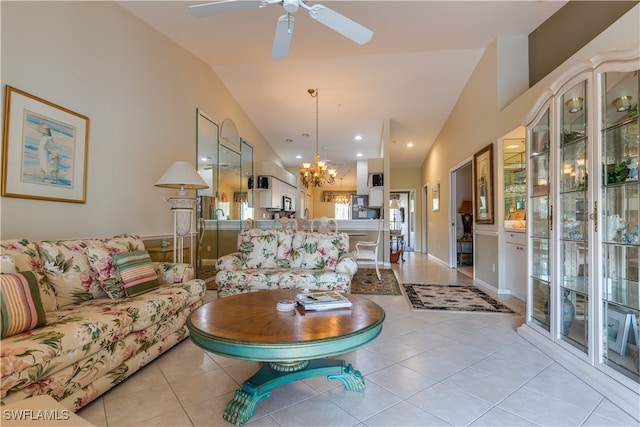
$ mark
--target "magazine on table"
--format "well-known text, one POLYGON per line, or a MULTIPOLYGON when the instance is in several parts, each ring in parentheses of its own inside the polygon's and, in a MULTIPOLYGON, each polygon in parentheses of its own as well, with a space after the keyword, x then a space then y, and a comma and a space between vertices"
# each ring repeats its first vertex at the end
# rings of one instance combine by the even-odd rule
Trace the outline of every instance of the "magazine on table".
POLYGON ((324 310, 340 308, 347 308, 352 306, 352 303, 345 296, 338 292, 332 291, 327 291, 323 292, 317 292, 301 293, 296 295, 296 299, 299 305, 300 305, 306 310, 324 310))

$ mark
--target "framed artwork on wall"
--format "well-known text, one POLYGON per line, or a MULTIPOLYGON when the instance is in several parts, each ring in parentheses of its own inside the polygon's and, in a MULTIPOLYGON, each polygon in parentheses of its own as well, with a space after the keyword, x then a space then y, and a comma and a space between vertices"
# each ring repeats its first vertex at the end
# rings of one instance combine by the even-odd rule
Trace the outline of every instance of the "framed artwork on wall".
POLYGON ((494 224, 494 205, 493 196, 494 192, 493 179, 493 143, 474 154, 474 183, 475 201, 474 205, 475 209, 475 222, 481 224, 494 224))
POLYGON ((439 184, 435 185, 432 191, 432 210, 435 211, 439 211, 440 207, 439 201, 440 197, 440 184, 438 183, 439 184))
POLYGON ((79 203, 86 203, 86 187, 89 123, 89 118, 7 85, 5 93, 5 108, 3 146, 2 196, 79 203))

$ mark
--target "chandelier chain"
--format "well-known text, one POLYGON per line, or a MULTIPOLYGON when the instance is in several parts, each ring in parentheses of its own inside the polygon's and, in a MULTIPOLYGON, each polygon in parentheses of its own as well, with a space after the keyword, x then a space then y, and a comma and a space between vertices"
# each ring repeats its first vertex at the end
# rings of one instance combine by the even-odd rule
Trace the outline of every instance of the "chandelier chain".
POLYGON ((319 102, 318 89, 308 89, 308 93, 316 100, 316 129, 315 138, 316 152, 314 158, 314 163, 304 163, 300 169, 300 177, 302 183, 307 189, 310 185, 314 187, 322 187, 326 183, 330 185, 334 184, 337 173, 335 169, 329 169, 324 161, 321 161, 319 151, 319 102))

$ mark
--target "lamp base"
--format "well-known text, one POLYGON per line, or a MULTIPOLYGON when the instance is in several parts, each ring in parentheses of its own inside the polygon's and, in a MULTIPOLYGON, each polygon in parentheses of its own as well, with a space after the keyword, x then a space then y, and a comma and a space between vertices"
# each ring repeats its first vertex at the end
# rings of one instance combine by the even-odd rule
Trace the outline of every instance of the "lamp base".
MULTIPOLYGON (((190 232, 191 228, 191 220, 193 213, 193 211, 198 202, 198 200, 194 198, 178 197, 164 197, 163 199, 169 204, 174 215, 174 249, 173 258, 176 263, 184 263, 184 236, 190 232)), ((193 245, 190 245, 190 249, 192 250, 193 245)), ((192 252, 190 258, 193 259, 192 252)))

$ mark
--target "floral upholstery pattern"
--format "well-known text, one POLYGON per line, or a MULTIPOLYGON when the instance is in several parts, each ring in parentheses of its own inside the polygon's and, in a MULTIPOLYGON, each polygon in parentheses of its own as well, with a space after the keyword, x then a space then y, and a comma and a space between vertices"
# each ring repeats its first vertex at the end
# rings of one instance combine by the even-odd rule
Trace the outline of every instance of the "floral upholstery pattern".
POLYGON ((38 279, 40 290, 40 296, 45 312, 56 310, 58 306, 55 291, 51 283, 44 270, 43 264, 38 252, 36 244, 25 239, 11 239, 0 242, 0 254, 11 256, 15 267, 16 271, 33 271, 38 275, 38 279))
POLYGON ((97 274, 91 269, 86 252, 87 244, 83 241, 43 241, 38 243, 38 251, 44 267, 44 271, 56 293, 56 299, 59 307, 81 302, 105 295, 97 280, 97 274))
POLYGON ((277 235, 273 234, 265 234, 258 236, 252 236, 248 239, 243 241, 241 246, 243 268, 276 268, 277 235))
POLYGON ((341 239, 339 234, 335 234, 315 233, 312 232, 308 233, 296 233, 293 240, 293 246, 297 249, 292 253, 291 262, 291 268, 322 269, 335 270, 340 252, 340 245, 341 239))
POLYGON ((99 282, 101 287, 109 297, 116 299, 125 297, 125 293, 114 263, 113 257, 120 253, 144 250, 144 244, 139 236, 123 234, 122 235, 104 239, 94 239, 87 247, 87 254, 92 267, 97 273, 99 282))
POLYGON ((76 411, 138 370, 188 336, 186 321, 189 314, 201 304, 206 288, 204 281, 193 278, 193 268, 188 264, 154 263, 160 286, 142 294, 117 300, 110 299, 93 283, 83 282, 82 277, 98 277, 98 272, 82 271, 80 266, 93 270, 88 259, 91 247, 95 255, 101 242, 108 244, 105 254, 114 248, 144 246, 136 237, 124 235, 115 238, 53 242, 1 241, 0 246, 5 254, 17 254, 16 266, 42 265, 40 279, 49 283, 53 280, 44 267, 47 259, 62 272, 77 269, 74 274, 55 277, 55 291, 75 301, 46 312, 46 325, 2 339, 0 349, 0 396, 3 404, 42 394, 49 394, 69 409, 76 411), (85 248, 86 264, 82 264, 81 252, 75 248, 85 248))
MULTIPOLYGON (((282 229, 271 230, 251 229, 241 231, 238 241, 240 246, 246 241, 255 241, 256 237, 278 235, 278 246, 276 252, 276 267, 263 267, 274 263, 259 263, 248 269, 245 252, 241 251, 219 257, 216 263, 217 272, 215 279, 219 298, 252 291, 287 288, 322 290, 330 290, 349 293, 352 278, 358 268, 356 260, 352 253, 348 252, 348 235, 344 233, 323 233, 282 229)), ((273 257, 273 250, 268 253, 273 257)))

